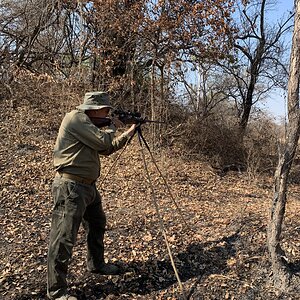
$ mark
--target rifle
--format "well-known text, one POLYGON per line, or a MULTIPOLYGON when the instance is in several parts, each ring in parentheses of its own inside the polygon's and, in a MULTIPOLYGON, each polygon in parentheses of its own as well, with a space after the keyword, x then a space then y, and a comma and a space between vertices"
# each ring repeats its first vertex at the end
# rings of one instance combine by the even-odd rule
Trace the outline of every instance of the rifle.
MULTIPOLYGON (((150 120, 146 118, 143 118, 139 112, 135 112, 120 110, 114 110, 112 113, 112 117, 117 116, 119 120, 123 123, 127 125, 130 124, 141 124, 139 125, 146 123, 166 123, 160 121, 150 120)), ((91 120, 93 124, 99 128, 111 125, 113 120, 107 117, 105 118, 90 117, 91 120)))

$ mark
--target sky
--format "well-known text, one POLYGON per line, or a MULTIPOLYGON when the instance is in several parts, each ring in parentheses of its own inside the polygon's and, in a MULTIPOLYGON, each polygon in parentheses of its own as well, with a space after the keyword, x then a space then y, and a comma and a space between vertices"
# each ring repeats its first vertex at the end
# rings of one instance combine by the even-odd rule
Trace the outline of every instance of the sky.
MULTIPOLYGON (((265 103, 260 106, 265 109, 278 120, 284 118, 286 114, 286 107, 287 101, 286 92, 281 90, 274 90, 274 92, 270 95, 265 103)), ((270 22, 276 22, 276 20, 280 19, 283 15, 287 15, 288 11, 292 10, 294 4, 294 0, 278 0, 273 10, 270 11, 268 15, 270 22)), ((292 35, 286 36, 286 43, 292 43, 292 35)))

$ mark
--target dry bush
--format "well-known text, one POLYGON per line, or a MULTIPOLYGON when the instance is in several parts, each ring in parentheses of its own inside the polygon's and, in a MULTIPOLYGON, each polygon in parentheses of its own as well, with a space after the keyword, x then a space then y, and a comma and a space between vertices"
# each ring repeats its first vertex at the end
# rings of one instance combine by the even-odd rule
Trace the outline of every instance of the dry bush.
POLYGON ((82 102, 82 98, 85 92, 91 90, 91 87, 87 77, 84 71, 75 71, 67 78, 56 77, 46 74, 37 74, 24 70, 15 70, 11 75, 12 79, 10 83, 0 85, 0 93, 1 97, 0 100, 4 100, 9 101, 11 106, 14 108, 21 106, 30 106, 41 110, 42 111, 47 110, 50 108, 60 108, 65 111, 66 111, 82 102))
POLYGON ((184 148, 184 152, 188 155, 195 154, 200 154, 205 156, 214 167, 221 168, 226 165, 231 164, 242 164, 244 160, 244 152, 236 127, 230 122, 226 122, 221 118, 216 118, 216 116, 211 116, 203 120, 199 120, 191 118, 189 119, 181 136, 180 140, 184 148))
POLYGON ((46 74, 34 74, 30 72, 22 70, 16 70, 13 75, 13 80, 8 84, 4 85, 0 85, 0 90, 1 100, 7 108, 7 112, 1 116, 8 127, 10 118, 14 116, 17 121, 12 124, 13 128, 7 130, 14 134, 16 141, 20 141, 20 145, 25 135, 52 135, 56 134, 64 114, 77 105, 82 102, 82 97, 84 92, 82 80, 78 76, 74 76, 68 80, 64 79, 60 80, 54 78, 46 74), (35 122, 39 124, 39 128, 37 132, 32 132, 33 125, 35 122))
POLYGON ((77 78, 73 77, 66 80, 58 80, 47 74, 34 74, 27 71, 19 71, 11 85, 13 93, 12 98, 13 104, 15 107, 25 104, 42 110, 47 109, 52 106, 62 105, 63 106, 70 102, 73 103, 78 103, 78 94, 81 85, 77 78))
POLYGON ((300 183, 300 168, 299 159, 296 159, 296 161, 292 166, 291 171, 290 169, 289 182, 291 184, 295 184, 299 185, 300 183))
POLYGON ((246 157, 247 171, 250 176, 256 176, 257 173, 266 173, 273 174, 274 171, 278 162, 278 158, 280 145, 280 138, 281 130, 280 126, 272 121, 272 119, 267 116, 261 115, 251 121, 248 126, 248 130, 244 140, 245 153, 246 157))
POLYGON ((249 124, 246 135, 242 140, 237 124, 237 120, 230 111, 230 109, 220 109, 218 113, 215 113, 204 119, 196 119, 192 115, 184 125, 179 134, 177 132, 177 139, 182 147, 181 153, 188 157, 194 156, 205 157, 210 163, 214 167, 222 171, 231 170, 242 171, 246 170, 249 176, 254 177, 259 173, 269 172, 271 174, 275 169, 278 159, 279 136, 280 126, 274 123, 268 116, 261 114, 252 116, 252 120, 249 124))
POLYGON ((298 148, 296 152, 290 172, 288 181, 289 181, 290 184, 294 184, 299 185, 300 183, 300 155, 299 142, 298 144, 298 148))

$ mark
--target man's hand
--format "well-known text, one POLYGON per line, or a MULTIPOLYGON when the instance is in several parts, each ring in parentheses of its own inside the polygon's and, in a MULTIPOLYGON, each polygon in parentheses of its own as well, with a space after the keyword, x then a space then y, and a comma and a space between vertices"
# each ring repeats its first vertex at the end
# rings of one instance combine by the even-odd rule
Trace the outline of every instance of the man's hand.
MULTIPOLYGON (((136 130, 136 127, 140 125, 136 124, 132 124, 130 128, 126 131, 125 132, 129 137, 133 136, 136 130)), ((116 127, 117 128, 123 127, 126 125, 121 121, 120 121, 118 117, 114 117, 113 119, 112 117, 112 122, 116 127)))
POLYGON ((131 137, 132 136, 133 136, 136 130, 136 127, 140 125, 137 124, 132 124, 130 128, 126 131, 126 134, 131 137))

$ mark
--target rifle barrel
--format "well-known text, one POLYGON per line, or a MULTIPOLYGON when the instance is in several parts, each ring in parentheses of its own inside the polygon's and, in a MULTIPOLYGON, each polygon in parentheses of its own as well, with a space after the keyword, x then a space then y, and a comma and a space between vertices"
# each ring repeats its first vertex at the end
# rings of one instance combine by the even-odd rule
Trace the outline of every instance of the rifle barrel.
POLYGON ((146 124, 147 122, 150 123, 162 123, 160 124, 166 123, 166 122, 154 120, 150 120, 146 119, 144 121, 146 124))

